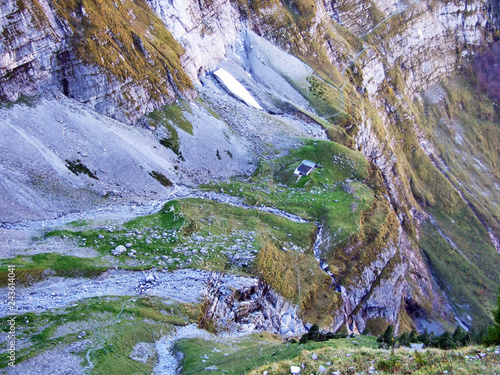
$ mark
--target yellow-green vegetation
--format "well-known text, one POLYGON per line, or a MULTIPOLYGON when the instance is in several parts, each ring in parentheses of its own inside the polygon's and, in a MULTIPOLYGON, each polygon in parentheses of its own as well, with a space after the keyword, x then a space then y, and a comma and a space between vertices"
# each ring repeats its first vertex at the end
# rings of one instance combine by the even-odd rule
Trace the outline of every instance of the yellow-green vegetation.
POLYGON ((460 78, 442 83, 444 91, 435 93, 434 103, 429 100, 414 103, 414 107, 426 136, 432 140, 445 164, 442 171, 461 192, 474 208, 484 222, 497 233, 500 233, 498 222, 500 218, 500 197, 497 193, 500 180, 500 155, 497 148, 500 143, 500 118, 494 102, 485 95, 476 90, 477 83, 475 79, 466 74, 460 78), (443 100, 438 100, 440 95, 443 100))
MULTIPOLYGON (((483 328, 491 322, 490 312, 494 305, 494 297, 498 280, 498 271, 500 264, 494 254, 482 254, 471 252, 459 242, 458 248, 451 245, 436 229, 431 223, 424 223, 421 229, 421 238, 419 244, 426 256, 439 284, 446 292, 455 309, 464 320, 468 316, 472 317, 474 326, 483 328), (477 264, 479 257, 484 258, 484 263, 477 264)), ((478 252, 482 249, 477 247, 478 252)))
POLYGON ((461 349, 444 351, 436 349, 427 349, 421 352, 415 352, 402 349, 391 351, 379 349, 375 349, 364 343, 367 339, 363 337, 358 337, 354 339, 346 340, 336 340, 330 341, 338 344, 334 346, 324 344, 316 349, 310 348, 304 348, 299 355, 291 359, 278 361, 274 363, 262 366, 247 373, 253 375, 261 374, 266 370, 270 375, 277 374, 289 374, 291 366, 299 366, 303 368, 302 372, 307 374, 311 373, 316 374, 321 366, 325 369, 325 373, 331 373, 335 371, 344 374, 370 373, 385 374, 477 374, 493 375, 497 374, 500 368, 500 357, 491 351, 485 351, 482 347, 472 346, 461 349), (345 341, 360 343, 358 349, 344 343, 345 341), (482 358, 478 357, 478 353, 487 354, 482 358), (317 360, 313 360, 313 354, 317 355, 317 360))
POLYGON ((437 169, 417 145, 416 135, 411 130, 411 122, 398 120, 395 124, 405 130, 400 161, 404 175, 409 176, 411 191, 420 206, 433 216, 436 224, 426 223, 421 227, 420 246, 430 263, 433 272, 451 300, 455 308, 463 318, 472 317, 473 323, 485 327, 490 321, 489 312, 494 305, 496 287, 500 281, 500 256, 491 244, 488 231, 483 223, 498 235, 498 211, 499 203, 496 185, 500 179, 498 172, 499 156, 497 150, 499 137, 498 118, 492 102, 487 98, 475 92, 473 79, 465 74, 463 78, 444 83, 444 89, 430 91, 426 100, 413 102, 414 118, 428 139, 432 140, 444 162, 436 160, 437 169))
MULTIPOLYGON (((317 342, 311 341, 302 345, 284 341, 278 336, 267 333, 257 333, 249 336, 231 339, 229 338, 223 342, 219 341, 209 341, 201 339, 187 339, 179 341, 176 345, 177 349, 182 351, 185 356, 182 361, 183 374, 189 374, 204 373, 205 369, 216 367, 218 373, 224 373, 237 375, 250 373, 262 375, 263 370, 272 368, 273 364, 290 363, 298 364, 294 360, 300 358, 306 353, 318 350, 344 350, 350 353, 360 350, 368 350, 377 346, 375 337, 361 336, 354 339, 338 339, 325 342, 317 342)), ((279 372, 273 372, 277 374, 289 374, 291 369, 283 366, 279 372)))
MULTIPOLYGON (((197 263, 198 267, 211 270, 241 272, 231 263, 227 249, 246 237, 247 248, 252 245, 250 252, 256 255, 259 249, 269 243, 281 248, 286 247, 291 252, 307 251, 311 244, 311 238, 314 232, 314 223, 296 223, 285 218, 256 210, 248 210, 210 201, 205 201, 197 199, 182 200, 182 211, 188 221, 185 228, 190 228, 193 237, 200 236, 207 239, 210 237, 224 239, 211 246, 211 250, 197 263)), ((251 273, 255 273, 251 263, 242 270, 251 273)), ((202 243, 189 245, 194 248, 201 247, 202 243)))
MULTIPOLYGON (((119 297, 109 296, 82 300, 70 306, 39 314, 31 313, 17 316, 17 340, 25 344, 17 350, 17 363, 30 359, 46 350, 68 345, 83 338, 90 341, 76 354, 82 357, 84 367, 89 365, 87 361, 87 352, 93 365, 92 374, 129 374, 131 367, 135 373, 151 373, 157 359, 154 348, 152 351, 153 355, 145 362, 135 361, 130 358, 134 346, 141 342, 152 344, 162 336, 169 333, 175 326, 183 326, 195 322, 200 312, 199 305, 173 304, 156 297, 119 297)), ((1 367, 7 366, 6 353, 2 353, 1 367)), ((2 324, 6 331, 8 324, 2 324)), ((1 318, 4 323, 9 318, 1 318)))
POLYGON ((191 107, 185 102, 180 100, 175 104, 170 106, 166 106, 161 110, 156 110, 146 115, 157 123, 156 124, 162 125, 166 127, 173 125, 192 135, 193 133, 193 127, 191 123, 185 118, 185 113, 192 113, 191 107))
MULTIPOLYGON (((184 53, 183 49, 170 33, 144 0, 135 1, 127 0, 117 2, 110 0, 101 1, 91 0, 65 0, 52 2, 52 6, 56 8, 58 16, 62 18, 72 30, 73 34, 71 41, 78 55, 85 63, 97 65, 103 70, 123 82, 133 81, 145 87, 153 99, 168 97, 172 100, 173 93, 176 88, 181 91, 193 89, 192 83, 180 64, 180 56, 184 53)), ((127 99, 127 92, 122 93, 127 99)), ((127 100, 133 101, 131 97, 127 100)))
MULTIPOLYGON (((399 236, 399 222, 387 202, 382 197, 378 197, 374 202, 370 209, 365 212, 361 218, 360 231, 348 243, 343 246, 338 246, 329 253, 327 257, 327 262, 336 266, 332 271, 341 285, 349 285, 357 282, 364 269, 368 268, 375 261, 380 258, 382 252, 387 252, 389 246, 397 249, 399 236)), ((403 262, 399 259, 393 259, 384 269, 380 277, 390 277, 393 265, 403 262)))
POLYGON ((340 90, 330 84, 319 78, 314 76, 309 76, 306 81, 310 83, 309 90, 310 94, 307 97, 310 103, 311 102, 318 113, 323 116, 340 112, 342 104, 340 90))

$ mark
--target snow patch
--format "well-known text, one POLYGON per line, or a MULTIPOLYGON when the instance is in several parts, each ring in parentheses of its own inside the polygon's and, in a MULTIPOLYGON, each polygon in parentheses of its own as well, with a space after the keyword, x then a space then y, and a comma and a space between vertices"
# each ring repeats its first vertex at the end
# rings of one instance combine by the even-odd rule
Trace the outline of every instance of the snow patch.
POLYGON ((243 101, 248 105, 261 110, 263 109, 246 89, 243 85, 238 82, 231 74, 223 69, 221 68, 214 72, 215 76, 224 87, 231 93, 243 101))

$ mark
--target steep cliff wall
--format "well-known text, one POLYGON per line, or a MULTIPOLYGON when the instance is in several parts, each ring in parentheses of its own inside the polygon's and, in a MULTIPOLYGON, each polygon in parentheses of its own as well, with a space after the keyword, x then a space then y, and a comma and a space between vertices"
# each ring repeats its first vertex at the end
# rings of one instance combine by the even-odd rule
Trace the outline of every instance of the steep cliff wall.
POLYGON ((183 53, 182 49, 145 3, 128 1, 117 3, 108 1, 97 4, 93 2, 20 0, 21 1, 4 1, 1 6, 0 21, 3 36, 0 42, 0 99, 14 101, 22 95, 32 95, 44 89, 53 92, 59 92, 84 103, 102 113, 127 123, 135 122, 138 117, 166 104, 171 104, 178 96, 193 97, 192 83, 180 66, 179 58, 183 53))

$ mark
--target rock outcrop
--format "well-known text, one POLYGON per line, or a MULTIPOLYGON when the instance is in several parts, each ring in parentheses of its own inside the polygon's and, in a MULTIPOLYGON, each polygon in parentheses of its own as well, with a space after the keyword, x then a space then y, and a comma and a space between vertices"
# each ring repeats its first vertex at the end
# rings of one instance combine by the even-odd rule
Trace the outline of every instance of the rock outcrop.
POLYGON ((219 334, 243 334, 255 331, 265 331, 285 335, 295 335, 305 332, 305 328, 298 314, 298 308, 257 279, 244 279, 245 283, 234 285, 226 282, 222 283, 223 276, 215 273, 208 282, 204 305, 204 314, 201 324, 205 327, 212 327, 219 334))
POLYGON ((39 94, 43 90, 62 93, 102 113, 126 123, 133 123, 142 115, 172 102, 180 95, 190 99, 195 96, 191 82, 180 66, 180 57, 184 52, 167 30, 161 30, 161 23, 147 5, 130 1, 116 3, 109 1, 99 3, 66 1, 56 2, 49 0, 21 0, 17 1, 4 1, 0 6, 0 26, 3 36, 0 42, 0 99, 14 101, 25 95, 39 94), (102 23, 103 13, 107 19, 102 23))

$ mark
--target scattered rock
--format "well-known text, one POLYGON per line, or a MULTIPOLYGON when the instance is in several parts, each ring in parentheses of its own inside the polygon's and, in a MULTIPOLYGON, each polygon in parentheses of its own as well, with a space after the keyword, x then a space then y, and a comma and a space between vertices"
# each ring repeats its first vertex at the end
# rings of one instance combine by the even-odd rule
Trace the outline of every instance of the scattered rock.
POLYGON ((322 365, 321 364, 318 368, 318 373, 322 373, 326 372, 326 368, 322 365))
POLYGON ((301 368, 297 366, 291 366, 290 369, 291 374, 300 374, 301 370, 301 368))
POLYGON ((126 252, 127 251, 126 247, 122 245, 118 245, 115 249, 111 251, 112 255, 117 256, 118 256, 126 252))
POLYGON ((318 360, 318 358, 317 354, 313 353, 311 357, 313 360, 318 360))
POLYGON ((349 183, 347 183, 342 186, 342 189, 349 194, 353 194, 355 192, 355 188, 349 183))
POLYGON ((208 371, 216 371, 219 369, 215 366, 210 366, 208 367, 207 367, 203 370, 208 371))

